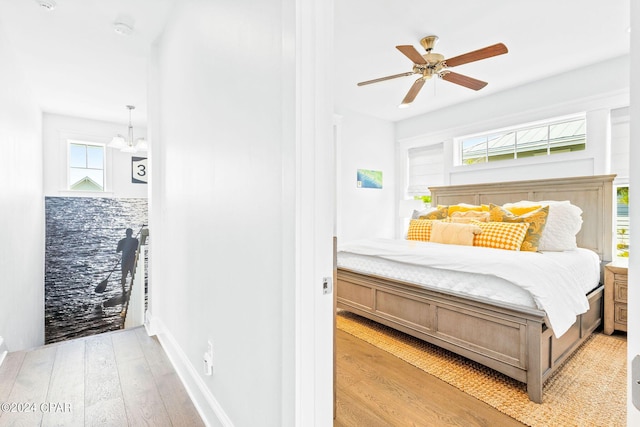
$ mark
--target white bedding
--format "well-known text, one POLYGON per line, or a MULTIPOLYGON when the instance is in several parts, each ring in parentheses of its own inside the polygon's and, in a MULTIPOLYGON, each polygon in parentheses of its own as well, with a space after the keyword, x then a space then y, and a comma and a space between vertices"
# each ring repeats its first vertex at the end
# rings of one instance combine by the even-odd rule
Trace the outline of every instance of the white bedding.
POLYGON ((595 252, 579 248, 575 250, 560 252, 525 252, 469 246, 450 245, 427 242, 375 238, 340 244, 338 248, 338 267, 366 274, 371 274, 438 289, 446 289, 458 294, 487 298, 494 301, 541 309, 546 312, 548 322, 556 337, 563 335, 575 321, 577 315, 586 312, 589 307, 586 293, 598 285, 600 274, 599 258, 595 252))

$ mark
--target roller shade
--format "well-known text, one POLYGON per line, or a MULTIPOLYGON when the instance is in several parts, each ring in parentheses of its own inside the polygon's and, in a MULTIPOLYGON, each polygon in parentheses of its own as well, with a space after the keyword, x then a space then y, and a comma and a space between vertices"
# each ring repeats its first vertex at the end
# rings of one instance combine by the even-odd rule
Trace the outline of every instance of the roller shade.
POLYGON ((409 173, 407 193, 410 195, 422 195, 429 194, 429 186, 441 186, 444 182, 443 173, 444 175, 443 158, 443 143, 422 147, 412 148, 408 150, 408 169, 409 173))

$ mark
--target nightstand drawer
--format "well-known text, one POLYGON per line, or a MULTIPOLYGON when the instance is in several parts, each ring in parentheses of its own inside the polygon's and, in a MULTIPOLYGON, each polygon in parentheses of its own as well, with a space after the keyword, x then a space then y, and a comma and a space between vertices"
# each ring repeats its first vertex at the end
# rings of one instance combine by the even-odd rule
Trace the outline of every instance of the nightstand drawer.
POLYGON ((626 279, 624 282, 615 280, 617 281, 614 281, 614 301, 619 302, 627 302, 627 292, 628 288, 626 279))
POLYGON ((623 331, 627 331, 627 318, 628 310, 627 306, 628 288, 628 260, 624 259, 618 259, 607 264, 604 270, 604 312, 603 321, 605 334, 611 334, 616 330, 623 331))
POLYGON ((617 323, 625 323, 626 325, 627 319, 627 304, 617 303, 613 306, 615 307, 614 316, 614 321, 617 323))

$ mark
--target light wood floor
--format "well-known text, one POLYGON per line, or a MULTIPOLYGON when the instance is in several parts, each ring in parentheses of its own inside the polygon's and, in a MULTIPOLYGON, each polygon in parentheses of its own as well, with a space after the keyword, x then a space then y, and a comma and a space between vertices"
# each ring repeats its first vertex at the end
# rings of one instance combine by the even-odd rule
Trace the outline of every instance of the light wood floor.
POLYGON ((483 426, 520 427, 524 425, 484 403, 460 391, 454 387, 390 354, 343 331, 336 329, 337 371, 337 395, 336 418, 333 427, 420 426, 483 426))
POLYGON ((144 327, 140 327, 52 344, 27 351, 9 353, 0 368, 0 426, 165 426, 200 426, 204 425, 178 377, 157 340, 147 335, 144 327))

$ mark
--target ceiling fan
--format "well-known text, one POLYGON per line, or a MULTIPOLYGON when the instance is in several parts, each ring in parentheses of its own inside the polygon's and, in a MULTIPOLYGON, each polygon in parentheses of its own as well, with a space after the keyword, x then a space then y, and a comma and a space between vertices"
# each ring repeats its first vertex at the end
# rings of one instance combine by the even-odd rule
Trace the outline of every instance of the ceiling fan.
POLYGON ((447 59, 443 55, 433 52, 433 48, 438 40, 437 36, 431 35, 421 39, 420 43, 428 53, 422 55, 411 45, 400 45, 395 47, 414 63, 412 71, 379 78, 358 83, 356 85, 361 86, 415 74, 421 75, 413 84, 400 105, 400 107, 406 107, 413 102, 426 80, 436 76, 448 81, 477 91, 485 87, 488 83, 449 70, 449 68, 507 53, 508 49, 502 42, 447 59))

